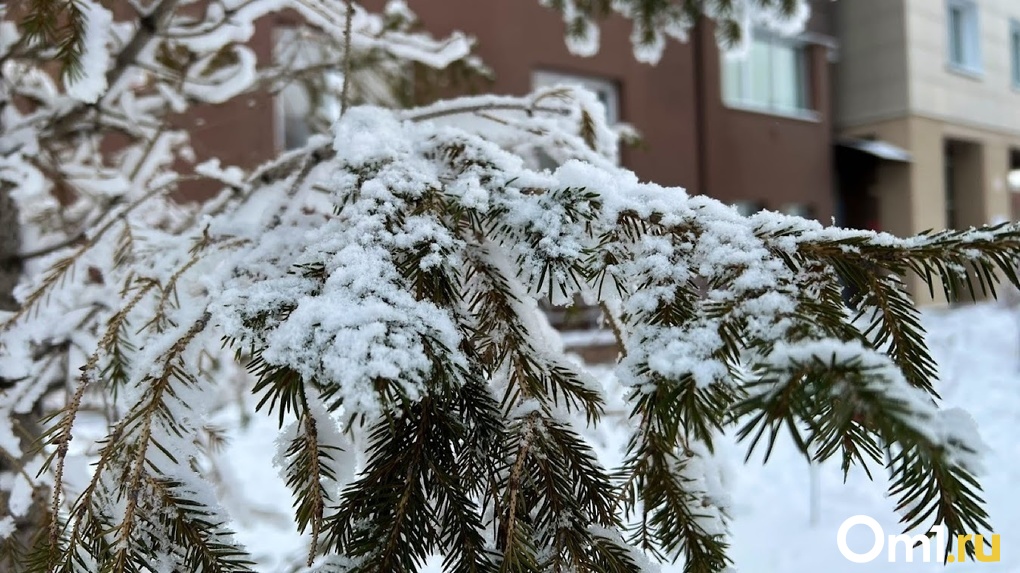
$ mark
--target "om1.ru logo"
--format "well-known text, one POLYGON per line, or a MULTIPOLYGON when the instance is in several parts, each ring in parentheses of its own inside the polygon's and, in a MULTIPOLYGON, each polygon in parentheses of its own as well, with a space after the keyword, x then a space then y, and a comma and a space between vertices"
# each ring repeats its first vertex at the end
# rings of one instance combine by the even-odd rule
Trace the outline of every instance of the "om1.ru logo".
MULTIPOLYGON (((907 562, 913 562, 913 547, 918 546, 922 547, 923 562, 933 562, 942 563, 947 532, 944 525, 934 526, 930 530, 934 535, 936 542, 932 547, 930 536, 920 534, 913 537, 907 534, 891 535, 886 538, 883 528, 875 519, 865 515, 856 515, 844 521, 837 533, 837 543, 840 553, 847 559, 855 563, 866 563, 874 561, 881 553, 888 538, 888 562, 897 562, 897 546, 902 543, 907 562), (847 534, 855 525, 864 525, 871 529, 875 536, 875 541, 871 549, 864 553, 858 553, 850 549, 847 542, 847 534)), ((946 563, 953 563, 958 559, 964 562, 968 540, 974 544, 975 558, 978 562, 1000 562, 1000 535, 993 534, 990 546, 990 553, 985 554, 984 535, 961 534, 956 536, 957 556, 951 554, 946 557, 946 563)))

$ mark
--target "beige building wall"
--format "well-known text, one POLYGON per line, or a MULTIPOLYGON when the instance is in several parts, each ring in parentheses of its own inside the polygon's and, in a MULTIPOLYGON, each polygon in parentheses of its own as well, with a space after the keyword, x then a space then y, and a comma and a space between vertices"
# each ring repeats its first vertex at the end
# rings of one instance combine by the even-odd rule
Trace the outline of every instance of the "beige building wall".
MULTIPOLYGON (((942 140, 950 139, 977 144, 980 148, 976 171, 971 177, 962 177, 958 226, 966 227, 994 223, 1011 217, 1010 198, 1006 183, 1011 148, 1020 148, 1020 89, 1014 86, 1011 71, 1010 33, 1013 20, 1020 23, 1020 0, 977 0, 980 65, 975 73, 961 71, 948 64, 947 0, 903 0, 905 4, 908 42, 909 113, 915 125, 914 154, 926 181, 943 185, 944 165, 931 163, 937 156, 940 160, 942 140), (963 187, 967 181, 980 181, 980 187, 963 187)), ((938 216, 930 214, 913 229, 924 230, 927 222, 937 222, 938 216)), ((922 189, 914 188, 916 193, 926 193, 922 189)))
POLYGON ((1020 134, 1009 134, 998 131, 984 130, 963 125, 916 117, 914 121, 940 133, 942 138, 973 143, 980 146, 979 169, 976 173, 981 188, 964 190, 968 193, 961 199, 962 213, 961 226, 966 227, 997 223, 1011 218, 1010 197, 1006 183, 1006 176, 1009 170, 1009 154, 1011 148, 1020 148, 1020 134))
POLYGON ((838 123, 843 126, 865 124, 906 115, 909 107, 905 6, 904 0, 846 0, 835 3, 835 20, 839 43, 839 63, 835 73, 836 83, 834 96, 838 123))
POLYGON ((972 73, 957 70, 948 65, 947 0, 903 0, 906 4, 906 18, 909 105, 911 113, 943 121, 992 130, 1020 134, 1020 91, 1012 85, 1010 39, 1011 20, 1020 21, 1020 0, 977 0, 980 62, 979 71, 972 73))

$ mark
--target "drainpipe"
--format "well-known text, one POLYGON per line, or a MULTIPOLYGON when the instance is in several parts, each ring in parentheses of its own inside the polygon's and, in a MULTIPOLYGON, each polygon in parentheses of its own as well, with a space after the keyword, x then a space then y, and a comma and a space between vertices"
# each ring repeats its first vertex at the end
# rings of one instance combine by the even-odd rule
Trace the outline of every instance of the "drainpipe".
POLYGON ((704 23, 700 16, 696 21, 691 31, 691 42, 693 54, 694 108, 694 124, 697 162, 696 160, 697 175, 695 179, 695 185, 694 194, 707 195, 706 184, 708 178, 707 169, 707 144, 705 92, 706 88, 705 77, 705 49, 703 35, 704 23))
MULTIPOLYGON (((0 310, 16 310, 17 306, 13 296, 13 292, 21 272, 20 265, 15 257, 20 252, 20 235, 18 225, 18 213, 15 207, 15 200, 9 195, 12 190, 11 185, 6 182, 0 182, 0 310)), ((0 93, 0 135, 4 131, 3 119, 3 111, 8 102, 8 96, 6 91, 0 93)), ((5 147, 0 147, 0 154, 7 153, 5 147)), ((0 69, 0 81, 3 73, 0 69)))

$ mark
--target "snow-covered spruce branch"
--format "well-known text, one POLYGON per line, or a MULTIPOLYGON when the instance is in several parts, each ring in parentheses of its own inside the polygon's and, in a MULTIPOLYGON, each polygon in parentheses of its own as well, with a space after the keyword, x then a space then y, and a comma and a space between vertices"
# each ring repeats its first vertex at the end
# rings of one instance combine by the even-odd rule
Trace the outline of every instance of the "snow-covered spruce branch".
MULTIPOLYGON (((248 40, 254 28, 244 22, 275 10, 293 8, 313 23, 304 27, 313 34, 315 50, 299 49, 301 60, 322 71, 316 85, 328 91, 324 63, 351 60, 354 65, 352 72, 365 75, 353 87, 376 86, 371 92, 359 93, 358 103, 389 95, 381 88, 405 73, 408 60, 424 65, 451 66, 469 57, 470 42, 461 36, 440 42, 410 31, 414 16, 398 8, 378 17, 358 8, 351 57, 345 58, 341 52, 342 38, 327 33, 329 18, 302 2, 232 2, 223 7, 237 18, 227 29, 175 40, 173 34, 202 25, 203 19, 177 13, 178 3, 170 0, 153 3, 136 22, 112 22, 106 9, 89 1, 79 3, 90 16, 73 28, 91 38, 80 55, 85 79, 66 77, 67 94, 44 71, 53 57, 51 44, 35 41, 0 45, 5 67, 4 78, 12 93, 4 96, 22 98, 33 105, 12 104, 7 110, 16 112, 5 123, 5 137, 26 153, 5 154, 5 169, 13 181, 51 180, 57 186, 71 187, 76 200, 71 210, 48 198, 26 212, 24 219, 53 218, 44 227, 56 230, 74 225, 56 217, 53 213, 88 215, 90 205, 105 212, 120 194, 147 187, 152 179, 167 174, 174 159, 187 159, 190 152, 180 132, 174 132, 175 141, 161 141, 155 132, 166 128, 171 114, 182 113, 187 106, 207 102, 216 103, 262 87, 253 68, 259 63, 263 73, 279 81, 287 63, 255 62, 249 49, 236 43, 248 40), (117 153, 100 149, 110 132, 129 136, 134 145, 117 153), (111 155, 123 155, 124 170, 144 168, 133 177, 122 177, 117 168, 108 168, 111 155), (93 105, 86 93, 104 89, 103 98, 93 105), (82 178, 83 173, 103 173, 98 182, 82 178), (88 190, 76 183, 89 183, 88 190)), ((26 38, 25 21, 3 21, 5 38, 26 38)), ((217 17, 218 3, 205 14, 206 19, 217 17)), ((49 248, 27 250, 33 256, 49 248)), ((61 13, 61 17, 74 20, 74 13, 61 13)), ((18 191, 26 201, 29 187, 18 191)), ((52 244, 78 240, 76 235, 52 244)), ((297 79, 285 73, 283 82, 297 79)), ((51 3, 56 10, 62 3, 51 3)))
MULTIPOLYGON (((66 92, 46 72, 54 44, 31 39, 20 14, 3 11, 3 101, 5 112, 0 178, 12 185, 26 234, 24 253, 9 262, 27 263, 29 282, 39 275, 36 270, 56 266, 44 282, 21 287, 34 294, 22 295, 22 312, 34 311, 34 300, 47 298, 52 287, 86 268, 94 284, 112 286, 116 282, 100 270, 106 264, 90 265, 93 245, 109 230, 120 228, 120 243, 113 255, 115 262, 132 256, 136 234, 142 248, 150 226, 160 226, 173 233, 195 224, 195 217, 214 213, 217 205, 232 205, 245 197, 236 179, 227 175, 229 189, 219 201, 198 213, 163 199, 192 176, 177 173, 174 161, 191 159, 184 132, 168 130, 170 117, 188 106, 259 88, 240 67, 222 63, 202 68, 188 67, 187 61, 208 62, 226 50, 244 56, 244 49, 232 47, 248 38, 253 29, 243 22, 271 11, 292 7, 290 2, 230 2, 225 11, 236 16, 228 32, 189 35, 187 42, 175 42, 172 35, 199 25, 203 18, 178 13, 178 2, 162 1, 146 6, 137 22, 110 22, 104 7, 88 1, 75 4, 85 7, 91 18, 78 23, 73 13, 62 13, 89 41, 74 40, 88 48, 81 54, 86 77, 65 76, 66 92), (103 96, 95 105, 80 93, 85 80, 105 86, 103 96), (141 205, 148 221, 140 233, 132 233, 132 224, 120 224, 141 205), (109 136, 126 135, 129 145, 111 150, 103 147, 109 136), (59 203, 54 191, 63 191, 67 196, 59 203)), ((409 59, 425 64, 445 65, 467 55, 468 43, 459 35, 451 41, 434 41, 423 34, 410 32, 414 17, 395 4, 382 18, 359 9, 353 50, 371 51, 371 57, 353 54, 349 59, 369 66, 403 67, 409 59)), ((334 36, 323 36, 320 28, 305 26, 318 36, 319 57, 335 62, 344 58, 335 47, 344 41, 334 36)), ((97 300, 90 320, 77 329, 84 333, 96 330, 113 310, 97 300)), ((273 172, 260 170, 251 177, 271 178, 273 172)), ((92 353, 88 342, 79 336, 83 353, 92 353)), ((215 5, 204 17, 216 16, 215 5)), ((61 3, 50 3, 50 8, 60 9, 61 3)))
MULTIPOLYGON (((557 133, 556 153, 564 157, 588 159, 603 162, 607 160, 595 152, 601 146, 603 153, 612 153, 612 134, 604 129, 598 132, 591 126, 598 111, 594 104, 565 106, 575 92, 564 88, 543 90, 527 98, 464 98, 465 101, 446 102, 421 109, 401 112, 401 116, 416 121, 436 120, 444 117, 485 114, 490 120, 495 115, 508 112, 499 122, 505 128, 496 140, 504 146, 523 151, 535 145, 535 135, 557 133), (561 102, 558 106, 544 106, 542 102, 551 97, 561 102), (576 126, 577 135, 571 135, 570 126, 576 126), (564 144, 563 137, 570 138, 570 145, 564 144)), ((37 303, 72 270, 80 258, 99 240, 140 206, 162 197, 178 183, 179 179, 174 179, 152 189, 121 209, 115 209, 126 197, 115 197, 107 203, 86 238, 83 234, 70 237, 60 244, 48 247, 37 256, 52 253, 81 242, 72 253, 54 262, 44 280, 24 298, 21 309, 7 321, 12 323, 34 309, 37 303)), ((239 190, 241 201, 251 196, 244 191, 259 183, 269 183, 276 177, 294 175, 293 166, 303 165, 292 185, 300 185, 308 174, 308 168, 328 159, 332 153, 327 146, 313 141, 308 148, 296 151, 260 169, 243 183, 223 180, 232 186, 227 195, 236 197, 239 190)), ((213 204, 226 205, 231 199, 225 198, 213 204)), ((215 213, 215 207, 202 213, 208 215, 215 213)), ((154 147, 151 143, 145 148, 151 151, 154 147)), ((126 232, 130 233, 130 226, 125 226, 126 232)), ((131 174, 137 175, 137 167, 131 174)))
MULTIPOLYGON (((747 219, 710 199, 639 183, 628 173, 573 160, 552 173, 530 170, 522 159, 469 131, 438 122, 403 120, 416 114, 353 107, 337 125, 332 149, 295 190, 293 177, 251 182, 250 199, 209 215, 200 236, 231 237, 231 249, 212 250, 196 263, 192 246, 168 235, 156 250, 140 250, 114 276, 141 276, 139 269, 168 268, 159 285, 177 285, 182 304, 165 306, 167 286, 147 304, 127 303, 141 325, 164 313, 166 324, 189 324, 180 316, 208 307, 210 331, 189 342, 212 349, 220 336, 250 358, 261 408, 295 424, 280 459, 295 491, 298 527, 313 529, 313 556, 343 555, 354 571, 402 568, 435 552, 447 556, 452 570, 516 563, 524 570, 545 570, 557 563, 604 563, 619 571, 640 571, 637 546, 662 560, 682 556, 690 571, 718 571, 727 563, 723 506, 701 477, 714 436, 736 418, 776 429, 790 416, 817 429, 802 442, 818 444, 818 454, 862 463, 877 442, 894 450, 894 491, 906 503, 929 494, 938 509, 911 508, 907 517, 942 517, 953 530, 987 525, 971 491, 964 436, 948 435, 924 415, 933 407, 931 394, 908 383, 881 339, 858 329, 838 295, 840 263, 874 249, 898 249, 898 257, 876 257, 854 271, 878 279, 906 258, 938 258, 931 243, 821 228, 818 224, 768 213, 747 219), (631 351, 618 367, 617 376, 631 387, 637 430, 617 485, 583 439, 583 427, 599 423, 603 399, 585 373, 563 359, 536 306, 539 296, 565 301, 576 293, 618 308, 619 331, 631 351), (810 362, 828 352, 885 359, 882 372, 832 363, 806 372, 801 361, 771 368, 792 351, 810 362), (754 401, 801 392, 789 411, 754 401), (758 392, 774 373, 789 391, 758 392), (368 458, 364 469, 344 465, 358 447, 368 458), (834 241, 856 241, 854 250, 829 248, 834 241)), ((109 489, 143 483, 148 462, 167 472, 179 451, 146 448, 145 425, 157 386, 128 382, 119 398, 135 431, 114 430, 110 443, 137 444, 103 452, 130 452, 127 484, 99 482, 109 489)), ((1016 258, 1015 227, 1000 227, 938 243, 943 258, 993 264, 1016 258)), ((87 504, 68 513, 71 540, 90 527, 85 519, 116 523, 132 542, 108 549, 129 562, 133 551, 150 551, 148 531, 129 526, 130 504, 115 517, 87 504)), ((166 346, 183 327, 126 332, 135 354, 166 346)), ((924 342, 907 336, 899 360, 915 355, 924 342)), ((123 354, 106 335, 98 345, 101 356, 123 354)), ((887 322, 903 322, 902 308, 889 306, 887 322)), ((23 318, 9 333, 41 325, 23 318)), ((135 356, 132 381, 148 361, 135 356)), ((134 503, 165 503, 166 496, 134 503)))
MULTIPOLYGON (((986 531, 991 528, 974 476, 980 469, 976 448, 981 442, 972 419, 960 410, 938 411, 927 393, 910 386, 892 360, 861 345, 821 340, 806 348, 780 347, 760 366, 759 380, 749 386, 749 395, 735 409, 749 418, 740 431, 741 438, 752 437, 752 448, 767 434, 766 460, 782 428, 790 428, 795 441, 806 455, 810 446, 816 449, 814 460, 819 461, 840 455, 844 474, 857 464, 867 469, 868 462, 886 465, 891 478, 890 494, 896 497, 907 530, 913 530, 932 522, 943 523, 952 531, 986 531), (807 428, 807 436, 800 435, 797 428, 807 428)), ((946 554, 955 548, 947 543, 946 554)))

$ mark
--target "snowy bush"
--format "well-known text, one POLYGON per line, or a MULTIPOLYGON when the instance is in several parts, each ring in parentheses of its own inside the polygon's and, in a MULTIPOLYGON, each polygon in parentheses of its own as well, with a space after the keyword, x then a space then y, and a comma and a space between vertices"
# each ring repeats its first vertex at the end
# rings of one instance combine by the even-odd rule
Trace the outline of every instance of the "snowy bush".
MULTIPOLYGON (((8 381, 0 400, 6 514, 0 525, 8 568, 62 571, 245 571, 258 568, 235 540, 208 471, 219 437, 208 421, 241 390, 255 394, 258 414, 275 417, 281 427, 276 462, 293 494, 295 526, 309 536, 308 566, 321 571, 412 571, 435 554, 449 571, 646 571, 679 558, 689 572, 727 569, 726 498, 711 457, 713 440, 731 426, 753 446, 788 429, 806 453, 852 465, 886 465, 908 530, 943 521, 953 533, 988 529, 974 476, 973 429, 936 408, 935 372, 912 301, 899 278, 914 272, 953 299, 967 286, 988 289, 1012 272, 1020 247, 1020 229, 1009 225, 901 239, 766 212, 746 219, 716 200, 646 183, 613 164, 617 141, 594 94, 563 85, 520 97, 479 96, 401 110, 368 95, 407 59, 442 71, 456 64, 478 68, 465 37, 440 41, 412 31, 406 7, 393 2, 382 16, 339 2, 223 1, 196 11, 172 0, 134 6, 139 19, 120 23, 93 1, 35 0, 41 10, 4 26, 0 181, 19 205, 26 271, 16 294, 21 308, 4 316, 0 376, 8 381), (199 102, 219 102, 304 75, 303 70, 263 68, 245 45, 257 17, 282 8, 296 8, 322 43, 322 60, 306 64, 308 79, 334 96, 336 122, 304 146, 249 173, 214 160, 199 165, 194 176, 220 180, 224 192, 203 205, 179 205, 168 194, 186 179, 175 166, 189 157, 187 133, 172 128, 167 118, 199 102), (613 374, 627 390, 628 418, 606 417, 602 387, 571 359, 537 307, 543 296, 558 305, 579 298, 600 307, 622 350, 613 374), (626 424, 631 438, 619 467, 604 467, 587 435, 602 424, 626 424), (51 410, 37 451, 18 419, 51 410), (554 152, 560 168, 540 171, 529 158, 537 146, 554 152), (57 59, 68 70, 58 82, 43 65, 57 59), (849 307, 840 294, 848 282, 860 293, 849 307), (109 150, 111 132, 129 142, 109 150), (47 14, 71 25, 47 28, 47 14)), ((611 7, 634 18, 637 53, 647 60, 665 36, 677 37, 694 12, 672 13, 674 3, 612 2, 611 7)), ((764 18, 803 18, 799 2, 709 2, 724 31, 760 6, 764 18)), ((552 2, 569 20, 596 18, 610 3, 552 2)))

